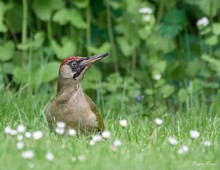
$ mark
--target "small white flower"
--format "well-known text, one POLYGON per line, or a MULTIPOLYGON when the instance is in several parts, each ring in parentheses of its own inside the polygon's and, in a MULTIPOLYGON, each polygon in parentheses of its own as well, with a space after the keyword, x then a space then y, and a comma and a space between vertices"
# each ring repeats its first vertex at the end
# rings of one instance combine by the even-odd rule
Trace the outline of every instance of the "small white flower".
POLYGON ((188 152, 189 149, 188 146, 185 145, 183 146, 178 150, 178 154, 182 154, 188 152))
POLYGON ((128 125, 128 123, 126 119, 123 119, 119 121, 120 126, 123 127, 127 127, 128 125))
POLYGON ((18 141, 22 141, 23 139, 23 137, 20 133, 18 136, 17 134, 17 139, 18 141))
POLYGON ((117 147, 122 145, 122 143, 119 139, 115 139, 114 143, 113 141, 113 146, 117 147))
POLYGON ((94 140, 90 140, 89 145, 94 146, 92 145, 96 145, 95 144, 94 140))
POLYGON ((19 133, 24 133, 26 129, 24 125, 20 124, 19 126, 18 124, 17 131, 19 133))
POLYGON ((145 15, 144 17, 143 15, 143 20, 147 22, 149 22, 151 17, 149 16, 151 15, 145 15))
POLYGON ((17 142, 16 147, 19 151, 20 150, 24 148, 24 144, 21 140, 20 142, 17 142))
POLYGON ((206 139, 203 143, 204 146, 210 147, 211 146, 211 142, 207 140, 206 139))
POLYGON ((161 74, 157 74, 153 76, 154 80, 158 80, 157 81, 161 79, 161 74))
POLYGON ((25 137, 27 138, 31 138, 32 135, 31 132, 25 132, 25 137))
POLYGON ((11 127, 10 126, 6 126, 4 129, 4 133, 6 134, 10 134, 11 131, 11 127))
POLYGON ((9 134, 12 136, 16 135, 17 133, 17 131, 13 129, 11 129, 9 134))
POLYGON ((175 139, 177 138, 169 137, 168 136, 168 140, 171 145, 177 145, 178 143, 179 142, 175 139))
POLYGON ((71 160, 72 161, 74 162, 78 159, 76 157, 72 157, 71 160))
POLYGON ((59 121, 57 123, 57 128, 64 129, 66 125, 65 122, 59 121))
POLYGON ((34 132, 33 133, 33 138, 36 140, 38 140, 42 138, 43 136, 43 132, 41 131, 36 131, 34 132))
POLYGON ((64 134, 65 130, 64 128, 58 128, 58 126, 55 130, 57 134, 62 135, 64 134))
POLYGON ((68 135, 71 136, 75 136, 76 134, 76 130, 74 129, 69 129, 68 131, 68 135))
POLYGON ((45 158, 49 161, 53 161, 54 160, 54 156, 53 153, 49 152, 47 152, 45 157, 47 157, 45 158))
POLYGON ((143 7, 139 9, 139 13, 142 13, 147 14, 145 13, 150 14, 152 13, 152 9, 148 7, 143 7))
POLYGON ((86 159, 86 157, 82 155, 80 155, 79 157, 78 155, 78 160, 81 161, 87 160, 86 159))
POLYGON ((162 125, 163 121, 162 119, 158 118, 157 119, 156 117, 155 122, 157 125, 162 125))
POLYGON ((200 135, 200 133, 198 131, 194 130, 190 130, 190 134, 191 138, 195 139, 199 137, 200 135))
POLYGON ((96 135, 92 136, 92 140, 95 142, 99 142, 102 141, 102 136, 98 134, 99 135, 96 135))
POLYGON ((111 134, 110 131, 105 130, 105 131, 102 132, 102 137, 106 139, 110 138, 111 134))
POLYGON ((197 26, 207 26, 209 23, 209 21, 207 17, 204 17, 200 19, 197 21, 197 26))
POLYGON ((34 152, 31 150, 27 150, 22 152, 22 157, 25 159, 32 159, 34 156, 34 152))

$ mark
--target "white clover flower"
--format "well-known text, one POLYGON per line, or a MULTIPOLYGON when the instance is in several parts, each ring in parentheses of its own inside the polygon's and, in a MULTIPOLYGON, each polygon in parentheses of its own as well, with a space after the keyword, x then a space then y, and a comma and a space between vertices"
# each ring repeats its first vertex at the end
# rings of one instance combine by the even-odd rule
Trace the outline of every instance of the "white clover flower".
POLYGON ((43 132, 41 131, 36 131, 34 132, 33 133, 33 138, 36 140, 38 140, 42 138, 43 136, 43 132))
POLYGON ((65 122, 59 121, 55 124, 57 124, 57 128, 64 129, 66 125, 65 122))
POLYGON ((13 129, 11 129, 9 133, 12 137, 13 136, 17 134, 17 131, 13 129))
POLYGON ((126 119, 123 119, 119 121, 120 126, 123 127, 127 127, 128 125, 128 123, 126 119))
POLYGON ((64 134, 65 130, 64 128, 58 128, 58 126, 55 130, 57 134, 62 135, 64 134))
POLYGON ((105 140, 106 139, 110 138, 111 134, 110 131, 106 130, 102 132, 102 136, 105 140))
POLYGON ((78 155, 78 160, 81 161, 87 160, 86 159, 86 157, 82 155, 80 155, 79 157, 78 155))
POLYGON ((94 146, 92 145, 96 145, 95 144, 94 140, 90 140, 89 145, 94 146))
POLYGON ((96 135, 92 136, 92 140, 95 142, 99 142, 102 141, 102 136, 98 134, 99 135, 96 135))
POLYGON ((162 125, 163 121, 162 119, 158 118, 157 119, 156 117, 155 122, 157 125, 162 125))
POLYGON ((75 136, 76 134, 76 130, 74 129, 69 129, 68 131, 68 135, 71 136, 75 136))
POLYGON ((158 81, 159 80, 161 79, 161 74, 157 74, 153 76, 153 79, 158 81))
POLYGON ((204 146, 210 147, 211 146, 211 142, 209 140, 205 140, 203 143, 204 146))
POLYGON ((168 137, 168 140, 171 145, 177 145, 178 143, 179 142, 175 139, 177 138, 172 137, 168 137))
POLYGON ((32 159, 34 156, 34 152, 31 150, 27 150, 22 152, 22 157, 25 159, 32 159))
POLYGON ((23 137, 20 133, 18 136, 17 134, 17 139, 18 141, 22 141, 23 139, 23 137))
POLYGON ((17 131, 19 133, 24 133, 26 130, 25 126, 21 124, 19 126, 18 124, 17 131))
POLYGON ((10 134, 11 131, 11 127, 10 126, 6 126, 4 129, 4 133, 6 134, 10 134))
POLYGON ((117 147, 122 145, 122 143, 119 139, 115 139, 114 143, 113 141, 113 146, 117 147))
POLYGON ((200 19, 197 21, 197 26, 207 26, 209 23, 209 21, 207 17, 204 17, 200 19))
POLYGON ((199 137, 200 135, 200 133, 198 131, 194 130, 190 130, 190 134, 191 138, 195 139, 199 137))
POLYGON ((144 21, 149 22, 151 17, 149 16, 151 15, 146 15, 142 17, 144 21))
POLYGON ((149 7, 143 7, 139 9, 139 13, 147 14, 151 14, 152 13, 152 9, 149 7))
POLYGON ((53 153, 49 152, 47 152, 45 157, 47 157, 45 158, 49 161, 53 161, 54 160, 54 156, 53 153))
POLYGON ((16 147, 19 151, 20 150, 24 148, 24 144, 21 140, 20 142, 17 142, 16 147))
POLYGON ((31 132, 25 132, 25 137, 27 138, 31 138, 32 135, 31 132))
POLYGON ((185 145, 183 146, 178 150, 178 154, 182 154, 188 152, 189 150, 188 146, 185 145))

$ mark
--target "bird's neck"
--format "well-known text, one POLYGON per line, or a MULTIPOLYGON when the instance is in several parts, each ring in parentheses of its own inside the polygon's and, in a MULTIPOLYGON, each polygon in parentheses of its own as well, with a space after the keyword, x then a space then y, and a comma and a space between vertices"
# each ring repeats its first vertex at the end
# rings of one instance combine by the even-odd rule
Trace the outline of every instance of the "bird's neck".
POLYGON ((58 86, 56 99, 60 102, 62 103, 70 100, 72 97, 77 96, 84 96, 83 93, 81 86, 81 83, 79 82, 69 82, 68 84, 68 82, 60 84, 62 83, 58 82, 58 86))

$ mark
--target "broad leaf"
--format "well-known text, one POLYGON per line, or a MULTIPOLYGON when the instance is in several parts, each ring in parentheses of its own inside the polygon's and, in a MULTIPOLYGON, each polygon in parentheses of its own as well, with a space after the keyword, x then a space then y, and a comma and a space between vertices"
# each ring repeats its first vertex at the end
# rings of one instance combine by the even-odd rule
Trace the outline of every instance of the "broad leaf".
POLYGON ((0 47, 0 61, 5 61, 10 60, 13 56, 15 49, 14 43, 12 41, 8 41, 6 42, 2 45, 0 47))

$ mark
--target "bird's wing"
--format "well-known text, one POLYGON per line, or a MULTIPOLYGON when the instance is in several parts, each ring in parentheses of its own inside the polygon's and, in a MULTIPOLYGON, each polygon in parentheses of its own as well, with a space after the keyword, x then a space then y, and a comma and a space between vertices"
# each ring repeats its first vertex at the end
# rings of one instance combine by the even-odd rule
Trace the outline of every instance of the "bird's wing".
POLYGON ((96 106, 92 100, 91 101, 90 97, 85 94, 86 99, 89 104, 91 109, 96 115, 97 120, 98 128, 100 131, 103 131, 105 127, 104 128, 104 124, 100 114, 96 106))

